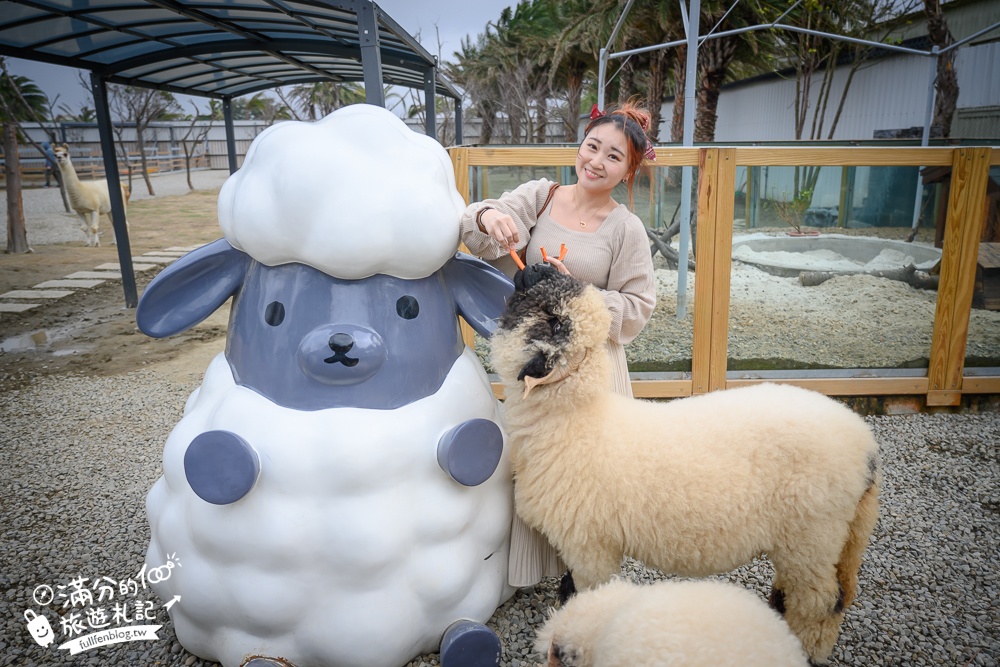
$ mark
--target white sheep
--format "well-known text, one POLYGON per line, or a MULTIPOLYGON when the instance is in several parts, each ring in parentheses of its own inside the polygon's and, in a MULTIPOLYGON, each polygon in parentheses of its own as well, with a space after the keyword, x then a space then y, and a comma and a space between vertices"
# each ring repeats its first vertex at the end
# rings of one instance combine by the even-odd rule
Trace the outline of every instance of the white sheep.
MULTIPOLYGON (((99 247, 100 243, 98 231, 100 215, 108 216, 109 223, 113 223, 111 216, 111 206, 107 179, 81 182, 72 163, 68 144, 59 144, 53 150, 65 184, 71 205, 81 220, 80 228, 85 234, 87 246, 99 247)), ((130 191, 126 184, 120 183, 123 207, 127 210, 130 191)))
POLYGON ((511 444, 516 510, 528 524, 545 533, 570 568, 579 587, 590 588, 618 574, 623 555, 630 555, 648 565, 684 577, 731 571, 765 552, 776 570, 770 601, 784 616, 814 662, 823 664, 834 647, 845 608, 854 599, 861 558, 877 518, 880 481, 877 444, 863 420, 841 404, 818 393, 791 386, 765 384, 662 403, 629 399, 611 393, 608 360, 602 352, 610 317, 598 290, 569 277, 534 268, 517 276, 518 288, 492 340, 492 360, 506 387, 505 423, 511 444))
POLYGON ((684 581, 663 581, 650 585, 639 585, 615 578, 609 583, 571 598, 564 607, 553 613, 537 635, 535 651, 547 657, 549 667, 805 667, 808 661, 800 643, 779 615, 751 592, 736 585, 710 580, 684 581))

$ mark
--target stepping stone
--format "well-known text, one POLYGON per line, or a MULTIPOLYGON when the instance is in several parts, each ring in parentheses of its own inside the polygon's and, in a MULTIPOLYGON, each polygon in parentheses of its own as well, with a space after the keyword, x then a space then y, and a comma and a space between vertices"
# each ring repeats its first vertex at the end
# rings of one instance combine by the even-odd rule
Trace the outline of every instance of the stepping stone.
MULTIPOLYGON (((121 266, 117 263, 106 263, 95 267, 95 270, 108 270, 119 271, 121 266)), ((159 267, 155 264, 143 264, 133 264, 133 271, 144 271, 159 267)))
POLYGON ((9 313, 18 313, 26 311, 39 306, 41 304, 33 303, 0 303, 0 313, 6 312, 9 313))
POLYGON ((186 253, 194 250, 203 246, 197 245, 193 246, 183 247, 169 247, 165 249, 165 252, 181 252, 186 253))
POLYGON ((120 271, 79 271, 64 277, 68 279, 121 279, 121 275, 120 271))
POLYGON ((62 279, 60 280, 51 280, 33 286, 34 289, 61 288, 73 288, 82 289, 91 288, 104 283, 104 280, 72 280, 62 279))
POLYGON ((19 299, 57 299, 65 297, 74 293, 72 290, 15 290, 0 295, 0 298, 19 299))

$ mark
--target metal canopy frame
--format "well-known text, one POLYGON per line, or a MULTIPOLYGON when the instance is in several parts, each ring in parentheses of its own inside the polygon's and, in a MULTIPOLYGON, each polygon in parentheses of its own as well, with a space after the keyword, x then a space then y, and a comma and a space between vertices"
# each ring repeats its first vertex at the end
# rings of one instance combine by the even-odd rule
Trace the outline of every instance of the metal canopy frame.
POLYGON ((427 135, 435 136, 435 94, 455 99, 456 140, 462 143, 461 93, 439 72, 437 60, 372 0, 0 0, 0 55, 89 70, 112 208, 126 307, 136 307, 138 298, 119 180, 107 94, 108 82, 222 100, 231 173, 236 170, 232 99, 281 86, 323 81, 364 83, 367 103, 385 106, 383 84, 403 86, 425 91, 427 135))

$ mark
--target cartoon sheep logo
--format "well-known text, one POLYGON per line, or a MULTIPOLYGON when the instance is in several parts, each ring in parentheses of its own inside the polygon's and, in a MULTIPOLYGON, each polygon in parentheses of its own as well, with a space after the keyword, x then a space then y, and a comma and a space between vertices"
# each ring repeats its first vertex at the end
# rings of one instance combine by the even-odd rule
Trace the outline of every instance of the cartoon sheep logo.
POLYGON ((481 261, 457 252, 461 201, 446 152, 432 139, 412 132, 388 110, 356 104, 314 123, 286 122, 271 127, 255 139, 240 170, 227 180, 219 196, 219 219, 225 238, 196 250, 163 271, 145 290, 136 313, 140 329, 152 337, 168 336, 195 325, 232 297, 226 352, 213 360, 164 446, 163 473, 146 498, 152 536, 146 561, 161 562, 172 553, 185 564, 153 589, 164 599, 182 596, 170 611, 179 641, 192 653, 233 666, 395 667, 422 653, 440 650, 443 665, 498 664, 500 640, 483 624, 513 592, 506 581, 512 486, 497 402, 477 357, 462 343, 457 314, 488 337, 513 288, 507 278, 481 261))

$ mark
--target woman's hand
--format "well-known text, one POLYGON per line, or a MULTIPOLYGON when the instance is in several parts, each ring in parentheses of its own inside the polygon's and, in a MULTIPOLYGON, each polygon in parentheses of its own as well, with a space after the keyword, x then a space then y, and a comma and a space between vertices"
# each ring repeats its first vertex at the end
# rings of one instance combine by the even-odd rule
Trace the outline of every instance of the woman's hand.
POLYGON ((548 256, 543 260, 547 262, 558 270, 558 272, 567 275, 571 275, 567 268, 565 266, 563 262, 556 257, 548 256))
POLYGON ((519 241, 519 235, 517 226, 512 217, 503 213, 496 209, 491 208, 482 212, 479 221, 485 233, 496 241, 505 249, 513 249, 519 241))

